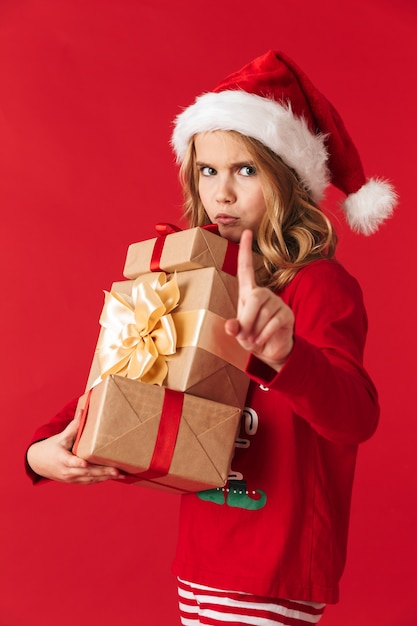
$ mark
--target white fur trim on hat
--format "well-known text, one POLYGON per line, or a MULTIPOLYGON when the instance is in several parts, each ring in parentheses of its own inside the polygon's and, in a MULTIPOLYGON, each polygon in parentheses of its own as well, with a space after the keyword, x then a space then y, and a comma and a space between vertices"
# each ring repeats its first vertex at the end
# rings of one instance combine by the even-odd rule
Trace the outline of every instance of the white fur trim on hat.
POLYGON ((348 196, 344 201, 343 206, 347 220, 352 230, 368 235, 374 234, 383 221, 391 216, 396 205, 397 201, 397 195, 393 187, 388 181, 376 178, 372 178, 356 192, 348 196))
POLYGON ((289 103, 279 103, 273 100, 243 91, 208 92, 196 99, 195 103, 183 111, 176 119, 172 142, 178 161, 183 161, 190 138, 197 133, 218 130, 233 130, 260 141, 283 159, 286 164, 296 171, 301 181, 316 202, 320 201, 329 182, 329 172, 326 164, 328 155, 325 143, 326 138, 325 134, 315 134, 309 128, 304 118, 295 116, 289 103))

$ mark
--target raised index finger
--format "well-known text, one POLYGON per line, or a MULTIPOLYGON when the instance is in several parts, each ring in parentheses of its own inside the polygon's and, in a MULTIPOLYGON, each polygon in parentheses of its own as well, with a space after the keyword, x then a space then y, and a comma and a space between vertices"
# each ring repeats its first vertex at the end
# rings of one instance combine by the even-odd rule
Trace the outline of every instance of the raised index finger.
POLYGON ((241 236, 238 256, 237 273, 239 288, 239 299, 244 301, 250 292, 256 285, 255 274, 253 265, 252 248, 252 241, 253 235, 251 230, 244 230, 241 236))

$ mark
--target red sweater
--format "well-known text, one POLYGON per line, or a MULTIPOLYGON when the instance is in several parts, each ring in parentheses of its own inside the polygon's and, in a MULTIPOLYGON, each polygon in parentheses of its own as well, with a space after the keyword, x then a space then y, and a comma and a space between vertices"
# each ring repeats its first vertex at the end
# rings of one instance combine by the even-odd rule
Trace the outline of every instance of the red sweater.
MULTIPOLYGON (((377 422, 379 411, 376 391, 362 364, 367 325, 361 290, 354 278, 336 261, 320 260, 299 271, 295 278, 279 295, 293 310, 295 317, 295 342, 293 350, 281 372, 277 373, 253 357, 249 359, 247 371, 252 380, 233 462, 228 490, 214 490, 182 497, 177 551, 173 568, 177 575, 192 582, 265 596, 330 603, 338 601, 338 586, 345 562, 352 485, 358 444, 373 435, 377 422)), ((74 402, 34 434, 33 441, 61 431, 73 416, 75 407, 74 402)))

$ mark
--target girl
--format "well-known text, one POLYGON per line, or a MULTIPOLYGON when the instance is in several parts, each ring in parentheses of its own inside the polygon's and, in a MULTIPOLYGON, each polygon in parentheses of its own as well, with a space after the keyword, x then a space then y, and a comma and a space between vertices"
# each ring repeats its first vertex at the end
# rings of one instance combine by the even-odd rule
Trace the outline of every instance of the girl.
MULTIPOLYGON (((336 111, 296 65, 281 53, 271 51, 249 64, 183 111, 174 122, 173 146, 181 166, 186 215, 191 227, 216 222, 221 236, 240 244, 238 267, 239 295, 237 318, 226 322, 226 329, 248 352, 247 374, 251 379, 245 411, 227 488, 182 496, 179 537, 173 572, 178 576, 181 623, 187 626, 202 624, 296 625, 318 623, 327 603, 337 603, 339 582, 345 562, 351 492, 358 444, 374 434, 379 412, 376 390, 362 364, 367 325, 361 291, 355 279, 335 260, 336 234, 318 204, 329 181, 346 194, 345 213, 352 228, 370 235, 392 211, 397 197, 388 182, 366 179, 357 152, 336 111), (252 249, 264 256, 265 284, 256 285, 252 263, 252 249)), ((119 477, 117 469, 91 465, 70 453, 77 428, 74 402, 36 433, 27 454, 28 470, 35 481, 42 477, 77 483, 98 482, 119 477)))

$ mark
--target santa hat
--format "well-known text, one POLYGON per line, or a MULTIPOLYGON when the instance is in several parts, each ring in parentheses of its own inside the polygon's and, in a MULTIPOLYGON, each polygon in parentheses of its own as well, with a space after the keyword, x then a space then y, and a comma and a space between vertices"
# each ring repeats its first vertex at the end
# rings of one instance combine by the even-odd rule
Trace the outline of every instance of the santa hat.
POLYGON ((345 128, 341 118, 333 106, 315 87, 303 71, 281 52, 269 51, 229 76, 211 92, 202 95, 175 119, 172 145, 180 163, 183 159, 190 140, 195 133, 218 130, 233 130, 258 140, 282 158, 285 163, 294 170, 314 201, 318 202, 322 199, 326 187, 331 183, 346 195, 343 208, 351 229, 368 235, 376 231, 381 223, 392 214, 397 201, 397 194, 389 182, 379 178, 366 179, 358 152, 345 128))

